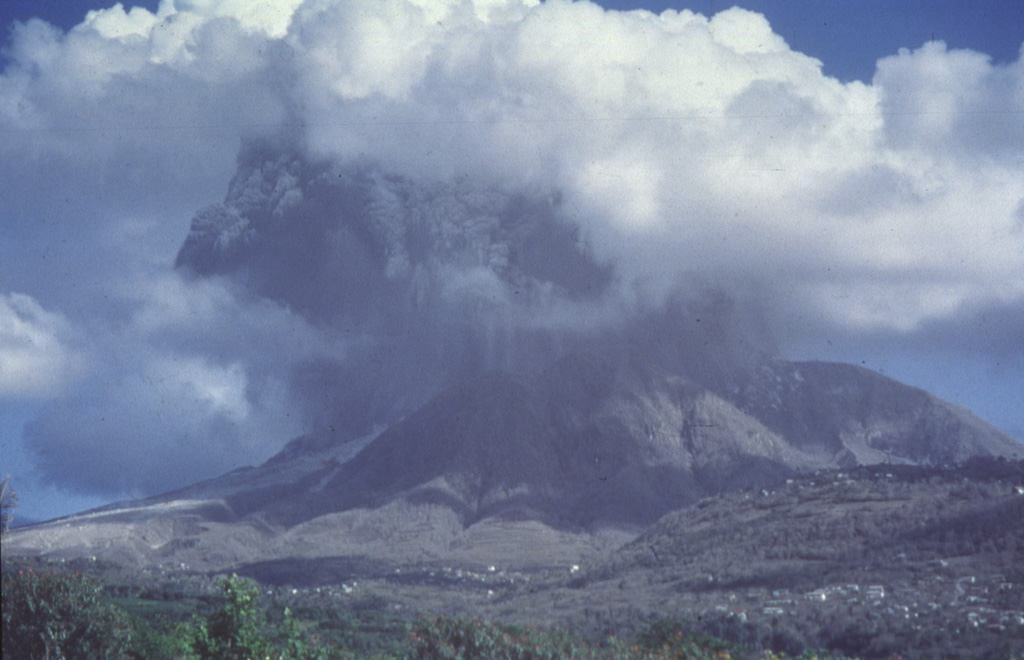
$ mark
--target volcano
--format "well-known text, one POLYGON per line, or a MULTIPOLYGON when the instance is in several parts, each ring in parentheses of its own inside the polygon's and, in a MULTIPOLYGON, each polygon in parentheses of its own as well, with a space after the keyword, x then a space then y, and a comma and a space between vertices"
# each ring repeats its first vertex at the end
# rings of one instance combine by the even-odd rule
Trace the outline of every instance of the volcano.
POLYGON ((16 531, 9 540, 8 552, 62 556, 89 554, 135 564, 172 562, 219 569, 272 559, 360 556, 406 561, 438 559, 506 562, 510 565, 541 565, 574 561, 628 540, 669 512, 684 508, 704 497, 756 485, 768 486, 810 471, 876 464, 943 466, 978 456, 1022 457, 1022 445, 966 411, 922 391, 853 365, 772 360, 720 387, 708 387, 637 351, 572 353, 531 378, 493 371, 445 389, 399 422, 378 433, 345 443, 311 435, 297 438, 266 463, 161 496, 119 504, 16 531))
POLYGON ((595 246, 558 194, 488 188, 469 182, 417 182, 367 164, 323 162, 274 145, 252 144, 244 149, 224 202, 198 211, 176 260, 182 278, 225 277, 244 295, 290 309, 330 340, 331 351, 310 352, 284 375, 310 429, 263 464, 155 497, 113 505, 13 533, 7 549, 25 553, 104 556, 133 564, 172 563, 221 569, 259 561, 359 556, 403 562, 446 558, 523 565, 563 564, 625 542, 667 514, 713 494, 778 483, 801 473, 872 464, 954 465, 976 456, 1018 456, 1023 446, 975 416, 928 393, 854 365, 780 360, 758 312, 717 288, 682 276, 672 290, 639 292, 595 246))

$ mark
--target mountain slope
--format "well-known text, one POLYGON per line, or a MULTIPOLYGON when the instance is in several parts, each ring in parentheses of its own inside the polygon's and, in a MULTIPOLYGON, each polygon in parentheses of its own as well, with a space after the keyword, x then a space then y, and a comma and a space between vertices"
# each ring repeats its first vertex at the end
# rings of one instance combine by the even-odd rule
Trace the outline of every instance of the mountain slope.
POLYGON ((750 485, 776 483, 798 472, 884 462, 931 465, 959 462, 971 456, 1014 456, 1023 452, 1020 444, 963 410, 921 391, 852 365, 774 362, 734 388, 734 395, 716 393, 628 351, 616 356, 588 353, 570 354, 538 377, 522 380, 497 372, 449 389, 385 432, 310 494, 267 509, 270 516, 289 524, 330 511, 375 507, 396 499, 440 504, 453 509, 465 526, 491 516, 538 520, 562 529, 577 530, 611 526, 637 528, 702 497, 750 485))
POLYGON ((921 389, 908 386, 864 368, 842 363, 774 361, 763 366, 737 391, 734 399, 739 407, 804 451, 827 456, 839 467, 880 462, 897 462, 930 465, 955 464, 975 455, 1023 455, 1022 445, 964 409, 942 400, 921 389))
POLYGON ((494 611, 515 611, 524 622, 534 620, 536 613, 600 630, 630 622, 682 619, 693 629, 755 646, 829 649, 850 657, 1011 658, 1024 651, 1024 527, 1024 461, 975 458, 956 468, 881 465, 803 475, 771 488, 748 489, 713 497, 668 515, 616 551, 540 588, 536 585, 513 592, 494 611))
POLYGON ((690 382, 634 360, 619 361, 576 356, 559 362, 550 373, 526 382, 495 372, 448 390, 384 433, 318 488, 292 502, 282 502, 266 509, 271 518, 290 525, 330 511, 378 506, 395 499, 442 504, 456 511, 466 526, 489 516, 540 520, 555 527, 574 530, 608 526, 638 528, 707 494, 752 483, 766 483, 816 465, 735 406, 690 382), (585 369, 603 371, 601 378, 585 369))
POLYGON ((973 456, 1021 456, 1023 446, 965 411, 921 391, 856 366, 821 363, 766 362, 751 375, 733 372, 709 389, 662 361, 656 362, 630 350, 572 353, 532 378, 493 372, 447 388, 400 422, 374 436, 346 444, 313 437, 297 439, 267 463, 159 497, 119 505, 15 532, 8 547, 18 552, 110 553, 142 562, 173 560, 222 567, 262 559, 363 554, 394 559, 499 556, 509 563, 540 561, 567 562, 640 531, 666 514, 714 494, 779 483, 801 472, 876 463, 940 465, 973 456))

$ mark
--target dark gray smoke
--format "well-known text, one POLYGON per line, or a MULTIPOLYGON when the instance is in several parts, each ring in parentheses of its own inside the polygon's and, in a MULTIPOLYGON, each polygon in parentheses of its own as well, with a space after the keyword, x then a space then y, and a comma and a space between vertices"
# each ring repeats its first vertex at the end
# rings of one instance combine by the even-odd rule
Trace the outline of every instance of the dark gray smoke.
POLYGON ((351 438, 402 417, 446 385, 493 369, 519 374, 536 373, 569 351, 629 349, 678 366, 679 370, 710 385, 724 385, 728 373, 764 355, 766 332, 731 299, 708 285, 681 284, 667 300, 645 301, 617 276, 615 265, 595 259, 580 226, 570 220, 556 191, 519 191, 488 188, 469 180, 421 182, 392 175, 369 162, 314 162, 296 151, 262 143, 245 147, 225 202, 198 211, 176 261, 178 268, 200 277, 215 275, 233 277, 253 293, 287 306, 344 342, 344 358, 306 360, 294 365, 289 378, 307 417, 317 430, 351 438))

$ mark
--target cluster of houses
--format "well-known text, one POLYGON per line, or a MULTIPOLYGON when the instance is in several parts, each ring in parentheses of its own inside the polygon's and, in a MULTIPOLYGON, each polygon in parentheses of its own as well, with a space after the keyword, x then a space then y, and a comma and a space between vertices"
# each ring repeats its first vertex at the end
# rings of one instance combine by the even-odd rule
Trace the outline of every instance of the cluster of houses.
MULTIPOLYGON (((787 589, 775 589, 769 593, 762 590, 753 590, 747 594, 753 610, 766 617, 778 617, 804 614, 807 607, 852 606, 866 606, 875 616, 908 620, 916 627, 923 628, 937 616, 956 622, 968 629, 984 628, 994 632, 1010 631, 1018 634, 1024 630, 1024 609, 1006 608, 1006 603, 1016 603, 1018 608, 1022 599, 1009 597, 1011 592, 1024 586, 1007 581, 1003 576, 996 575, 983 580, 970 576, 958 578, 939 578, 926 595, 920 587, 908 585, 890 588, 880 584, 857 584, 831 585, 805 592, 792 592, 787 589)), ((733 604, 715 606, 716 610, 728 613, 746 623, 750 610, 733 604)), ((738 600, 734 595, 730 600, 738 600)))

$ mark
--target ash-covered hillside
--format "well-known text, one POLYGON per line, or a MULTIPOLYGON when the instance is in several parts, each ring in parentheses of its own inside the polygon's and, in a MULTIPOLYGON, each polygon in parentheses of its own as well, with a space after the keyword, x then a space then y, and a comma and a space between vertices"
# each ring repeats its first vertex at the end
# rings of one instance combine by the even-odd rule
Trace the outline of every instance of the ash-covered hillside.
POLYGON ((373 437, 341 444, 309 437, 298 439, 267 463, 162 496, 110 507, 14 533, 9 547, 20 553, 91 554, 137 563, 174 561, 194 566, 223 567, 293 557, 369 556, 396 562, 435 560, 482 562, 499 560, 508 565, 551 566, 593 557, 630 538, 666 514, 704 498, 753 486, 772 488, 799 474, 860 464, 940 466, 963 457, 1019 457, 1020 444, 958 408, 879 375, 844 365, 772 362, 762 367, 791 377, 765 378, 763 371, 736 381, 733 393, 717 391, 627 351, 621 354, 572 353, 532 378, 493 372, 445 389, 407 417, 373 437), (794 433, 781 424, 773 405, 760 418, 750 400, 752 390, 772 401, 787 398, 791 410, 819 409, 817 425, 794 433), (808 393, 799 387, 813 377, 818 385, 808 393), (885 405, 868 405, 884 391, 885 405))
POLYGON ((351 460, 339 466, 297 499, 259 508, 275 519, 292 524, 332 511, 379 507, 393 500, 439 504, 454 510, 465 527, 489 517, 540 520, 553 527, 577 531, 612 526, 634 529, 708 495, 750 486, 776 484, 798 473, 856 465, 885 463, 930 466, 959 463, 971 456, 1021 456, 1021 445, 968 413, 919 390, 862 369, 837 364, 770 362, 746 381, 736 380, 734 393, 716 391, 627 351, 625 355, 572 354, 536 377, 518 379, 503 373, 492 373, 448 389, 383 433, 351 460), (757 406, 752 400, 756 394, 782 404, 757 406), (814 409, 811 420, 800 414, 814 409))

